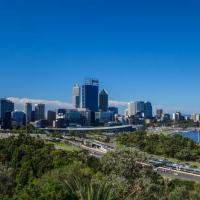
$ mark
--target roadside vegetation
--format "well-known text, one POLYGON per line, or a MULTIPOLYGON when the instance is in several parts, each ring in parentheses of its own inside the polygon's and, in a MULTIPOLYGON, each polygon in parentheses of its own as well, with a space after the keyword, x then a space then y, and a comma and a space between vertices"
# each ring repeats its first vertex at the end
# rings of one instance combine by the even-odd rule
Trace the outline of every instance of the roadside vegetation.
POLYGON ((193 161, 200 162, 200 145, 190 139, 181 136, 176 134, 177 135, 156 134, 148 134, 144 131, 139 131, 129 134, 122 134, 117 136, 117 141, 120 145, 124 145, 128 147, 135 147, 142 151, 147 153, 165 157, 170 158, 174 158, 183 161, 193 161))
POLYGON ((100 159, 91 156, 85 151, 65 151, 55 149, 54 144, 46 144, 41 140, 37 138, 32 138, 26 135, 21 134, 16 138, 12 137, 0 140, 0 199, 5 200, 82 200, 170 200, 191 200, 200 199, 200 184, 192 182, 165 179, 154 171, 149 167, 145 168, 138 164, 138 161, 145 162, 146 158, 145 154, 132 148, 123 148, 109 153, 100 159))

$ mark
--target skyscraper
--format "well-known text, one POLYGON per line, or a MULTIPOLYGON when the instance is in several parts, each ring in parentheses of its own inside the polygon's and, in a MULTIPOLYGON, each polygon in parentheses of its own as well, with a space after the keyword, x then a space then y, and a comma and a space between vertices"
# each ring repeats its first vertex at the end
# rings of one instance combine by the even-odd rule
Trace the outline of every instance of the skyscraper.
POLYGON ((99 94, 99 109, 102 111, 107 111, 108 109, 108 95, 107 91, 103 89, 99 94))
POLYGON ((153 113, 152 104, 149 102, 145 102, 144 107, 144 116, 145 118, 150 119, 153 117, 153 113))
POLYGON ((172 120, 176 122, 180 120, 181 120, 181 118, 182 116, 180 112, 175 112, 177 113, 173 113, 172 116, 172 120))
POLYGON ((128 105, 128 116, 130 117, 135 115, 136 113, 135 103, 133 102, 129 102, 128 105))
POLYGON ((14 110, 11 114, 12 122, 12 127, 13 125, 20 126, 25 125, 26 121, 26 116, 24 112, 15 110, 15 112, 14 110))
POLYGON ((74 84, 73 91, 73 106, 76 108, 80 108, 80 100, 81 90, 79 85, 77 83, 75 86, 74 84))
POLYGON ((37 121, 46 119, 45 118, 45 105, 43 104, 36 104, 35 107, 35 120, 37 121))
POLYGON ((25 106, 25 110, 26 118, 28 123, 31 122, 32 118, 32 104, 30 103, 26 103, 25 106))
POLYGON ((163 109, 156 109, 156 118, 160 120, 162 118, 163 114, 163 109))
POLYGON ((56 121, 56 112, 54 111, 49 110, 47 113, 47 115, 48 125, 52 127, 53 126, 53 122, 56 121))
POLYGON ((145 103, 142 101, 138 101, 134 102, 129 102, 128 105, 128 115, 130 116, 134 116, 139 113, 142 114, 144 113, 145 109, 145 103))
POLYGON ((139 113, 144 113, 145 109, 145 103, 142 101, 136 101, 135 104, 135 110, 136 114, 139 113))
POLYGON ((84 108, 88 109, 93 112, 99 111, 98 110, 98 103, 99 87, 99 81, 95 79, 86 79, 82 87, 82 108, 84 108))
POLYGON ((14 111, 14 103, 9 100, 5 99, 0 99, 0 121, 1 127, 5 129, 9 129, 11 126, 11 112, 14 111))

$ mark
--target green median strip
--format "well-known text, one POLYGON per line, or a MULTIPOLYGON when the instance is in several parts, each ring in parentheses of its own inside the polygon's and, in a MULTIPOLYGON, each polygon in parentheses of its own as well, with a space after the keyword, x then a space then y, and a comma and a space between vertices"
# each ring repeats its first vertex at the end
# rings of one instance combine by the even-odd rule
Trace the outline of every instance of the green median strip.
POLYGON ((52 144, 56 147, 64 150, 73 151, 80 151, 80 149, 69 144, 65 143, 57 142, 53 142, 49 141, 45 143, 50 144, 52 144))

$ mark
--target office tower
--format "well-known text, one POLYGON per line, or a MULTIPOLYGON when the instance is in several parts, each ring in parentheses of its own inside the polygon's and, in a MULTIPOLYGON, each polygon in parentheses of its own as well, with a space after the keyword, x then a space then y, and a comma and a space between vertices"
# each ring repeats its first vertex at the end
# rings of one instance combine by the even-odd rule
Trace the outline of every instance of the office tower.
POLYGON ((136 113, 135 103, 133 102, 129 102, 128 105, 128 116, 130 117, 135 115, 136 113))
POLYGON ((10 114, 13 110, 14 112, 14 103, 9 100, 5 99, 0 99, 0 118, 3 119, 5 115, 5 113, 10 112, 10 114))
POLYGON ((14 111, 11 113, 12 123, 12 124, 16 126, 20 126, 25 125, 26 121, 26 116, 24 112, 20 111, 14 111))
POLYGON ((31 122, 35 122, 35 110, 32 110, 31 118, 31 122))
POLYGON ((199 122, 200 120, 200 115, 195 113, 191 115, 191 120, 193 120, 195 122, 199 122))
POLYGON ((6 129, 11 129, 12 127, 12 121, 11 116, 11 112, 6 112, 5 114, 5 118, 3 119, 1 128, 6 129))
POLYGON ((156 109, 156 117, 157 119, 161 119, 163 115, 163 109, 156 109))
POLYGON ((145 102, 144 107, 144 116, 145 118, 150 119, 153 117, 153 113, 152 104, 149 102, 145 102))
POLYGON ((80 108, 80 100, 81 90, 79 85, 77 83, 75 86, 74 84, 73 91, 73 104, 74 108, 80 108))
POLYGON ((200 115, 198 114, 196 114, 196 122, 199 122, 200 120, 200 115))
POLYGON ((191 120, 195 122, 196 120, 196 113, 193 113, 191 116, 191 120))
POLYGON ((172 118, 172 120, 176 122, 181 120, 181 113, 179 112, 175 112, 177 113, 173 113, 172 118))
POLYGON ((52 127, 53 125, 53 123, 56 119, 56 112, 54 111, 49 110, 47 113, 47 115, 48 125, 52 127))
POLYGON ((99 94, 99 109, 102 111, 107 111, 108 109, 108 95, 107 91, 103 89, 99 94))
MULTIPOLYGON (((142 101, 137 101, 135 102, 129 102, 128 105, 128 113, 129 117, 132 116, 137 116, 135 115, 142 116, 145 114, 145 112, 145 103, 142 101)), ((146 106, 148 114, 147 112, 146 114, 149 115, 151 115, 149 114, 153 111, 151 110, 152 108, 149 102, 147 102, 146 106)))
POLYGON ((118 108, 116 107, 109 107, 108 109, 111 113, 112 111, 114 115, 118 114, 118 108))
POLYGON ((82 108, 85 108, 91 110, 93 112, 99 111, 98 110, 98 102, 99 86, 99 81, 95 79, 86 79, 84 82, 83 86, 82 87, 82 108))
POLYGON ((45 105, 43 104, 36 104, 35 107, 35 121, 44 120, 45 118, 45 105))
POLYGON ((135 104, 135 111, 136 115, 138 113, 144 113, 145 109, 145 103, 142 101, 136 101, 135 104))
POLYGON ((5 99, 0 99, 0 123, 2 128, 6 129, 10 129, 11 127, 11 112, 14 111, 14 103, 9 100, 5 99))
POLYGON ((25 106, 25 111, 27 122, 28 123, 32 121, 32 104, 30 103, 26 103, 25 106))

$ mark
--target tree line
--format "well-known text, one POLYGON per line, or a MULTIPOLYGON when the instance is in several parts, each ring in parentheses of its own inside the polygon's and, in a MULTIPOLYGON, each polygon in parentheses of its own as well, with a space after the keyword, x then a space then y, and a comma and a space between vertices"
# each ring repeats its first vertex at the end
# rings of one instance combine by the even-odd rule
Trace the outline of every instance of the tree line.
POLYGON ((188 138, 182 137, 183 136, 177 134, 173 135, 155 134, 148 134, 144 131, 138 131, 130 134, 126 134, 118 135, 117 140, 118 143, 129 147, 135 147, 147 153, 156 155, 165 156, 171 158, 175 158, 182 161, 200 161, 200 145, 196 142, 195 142, 188 138))
POLYGON ((145 161, 147 156, 143 153, 132 148, 126 148, 118 149, 105 155, 100 159, 91 156, 85 151, 68 151, 56 150, 53 145, 45 144, 42 140, 21 134, 16 138, 13 137, 0 140, 0 199, 5 200, 95 200, 165 200, 200 199, 200 184, 192 182, 165 179, 149 167, 143 167, 137 164, 137 161, 145 161))

